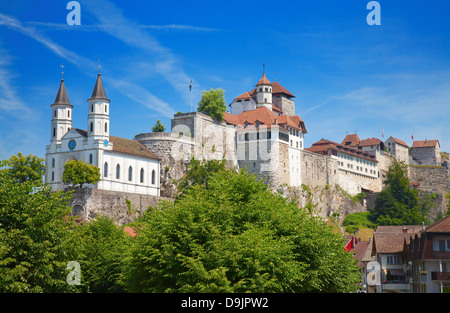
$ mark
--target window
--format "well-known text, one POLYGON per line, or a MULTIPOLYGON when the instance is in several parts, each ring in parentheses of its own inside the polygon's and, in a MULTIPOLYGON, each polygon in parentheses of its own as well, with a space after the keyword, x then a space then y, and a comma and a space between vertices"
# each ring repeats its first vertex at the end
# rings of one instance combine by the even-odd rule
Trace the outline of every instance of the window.
POLYGON ((105 113, 107 113, 107 105, 105 105, 105 113))
POLYGON ((265 92, 268 92, 268 89, 269 88, 265 87, 265 92))
POLYGON ((116 166, 116 179, 120 179, 120 166, 118 163, 116 166))
POLYGON ((94 110, 94 105, 91 105, 91 112, 95 111, 94 110))
POLYGON ((70 118, 70 110, 68 110, 68 118, 70 118))
POLYGON ((155 170, 152 170, 151 178, 151 182, 153 186, 155 183, 155 170))
POLYGON ((91 122, 90 125, 90 132, 93 132, 93 122, 91 122))
POLYGON ((94 155, 90 154, 89 159, 89 163, 92 164, 93 162, 93 156, 94 155))
POLYGON ((52 168, 56 167, 55 166, 55 158, 52 158, 52 168))
POLYGON ((141 168, 140 173, 140 183, 144 183, 144 170, 145 169, 141 168))
POLYGON ((54 116, 56 119, 57 115, 57 110, 55 110, 54 112, 54 116))
POLYGON ((56 135, 56 128, 53 128, 53 137, 57 136, 56 135))
POLYGON ((446 247, 445 240, 439 240, 439 251, 446 251, 446 247))
POLYGON ((104 164, 104 177, 107 177, 108 175, 108 164, 106 161, 104 164))
POLYGON ((52 170, 51 180, 54 181, 54 172, 52 170))
POLYGON ((105 132, 109 131, 108 130, 108 126, 106 122, 105 124, 105 132))
POLYGON ((401 264, 401 261, 399 256, 397 255, 388 255, 387 258, 387 264, 401 264))
POLYGON ((128 180, 131 181, 132 181, 132 167, 130 166, 128 170, 128 180))

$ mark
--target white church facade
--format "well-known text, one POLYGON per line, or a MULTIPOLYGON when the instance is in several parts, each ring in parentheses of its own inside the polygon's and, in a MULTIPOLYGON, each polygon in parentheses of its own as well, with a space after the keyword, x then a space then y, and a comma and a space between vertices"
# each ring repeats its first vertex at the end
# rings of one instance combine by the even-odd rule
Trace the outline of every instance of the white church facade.
POLYGON ((100 72, 99 71, 92 95, 88 100, 87 130, 72 127, 72 114, 73 106, 69 101, 65 84, 62 78, 55 102, 51 105, 52 111, 50 144, 46 146, 46 154, 45 158, 46 166, 45 178, 47 183, 53 186, 53 190, 63 190, 65 186, 62 180, 64 165, 71 160, 81 160, 96 166, 100 169, 101 179, 96 185, 86 185, 89 187, 104 190, 160 196, 160 158, 143 145, 137 141, 113 136, 110 135, 109 109, 110 101, 106 96, 100 72))

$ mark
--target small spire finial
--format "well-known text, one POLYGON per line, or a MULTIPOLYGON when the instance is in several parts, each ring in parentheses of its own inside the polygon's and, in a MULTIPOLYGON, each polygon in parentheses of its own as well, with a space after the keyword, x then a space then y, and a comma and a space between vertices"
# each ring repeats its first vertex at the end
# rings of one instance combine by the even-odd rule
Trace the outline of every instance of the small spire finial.
POLYGON ((276 82, 276 72, 274 72, 274 79, 276 82))
POLYGON ((100 62, 100 57, 98 60, 98 73, 100 76, 100 71, 101 67, 100 62))
POLYGON ((61 68, 62 80, 64 80, 63 76, 64 72, 64 66, 62 63, 60 66, 61 68))
POLYGON ((265 76, 265 64, 263 64, 263 73, 265 76))

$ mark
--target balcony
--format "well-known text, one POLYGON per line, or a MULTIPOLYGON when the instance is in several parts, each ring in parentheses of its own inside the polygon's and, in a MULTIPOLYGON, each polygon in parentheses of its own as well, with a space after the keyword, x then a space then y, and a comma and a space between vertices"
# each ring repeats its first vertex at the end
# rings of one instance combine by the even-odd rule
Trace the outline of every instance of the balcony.
POLYGON ((450 272, 431 272, 431 278, 434 282, 434 280, 441 281, 450 281, 450 272))

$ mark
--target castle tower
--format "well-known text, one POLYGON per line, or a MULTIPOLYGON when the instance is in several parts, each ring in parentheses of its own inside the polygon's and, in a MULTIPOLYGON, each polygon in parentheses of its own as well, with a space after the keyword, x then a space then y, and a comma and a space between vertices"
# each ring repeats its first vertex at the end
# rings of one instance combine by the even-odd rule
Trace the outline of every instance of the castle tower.
POLYGON ((55 143, 60 145, 61 139, 68 131, 72 126, 72 111, 73 105, 70 104, 65 86, 63 77, 62 77, 58 92, 55 101, 51 106, 52 110, 51 129, 51 144, 55 143))
POLYGON ((262 77, 259 81, 256 86, 256 97, 257 107, 261 107, 265 106, 266 107, 270 110, 272 110, 272 83, 266 78, 265 71, 265 66, 264 64, 263 75, 262 77))
POLYGON ((102 141, 109 140, 109 131, 110 127, 109 122, 109 106, 110 100, 107 98, 101 77, 100 68, 99 66, 99 71, 92 95, 90 99, 88 99, 89 106, 88 111, 88 126, 87 130, 89 139, 95 141, 102 141))

